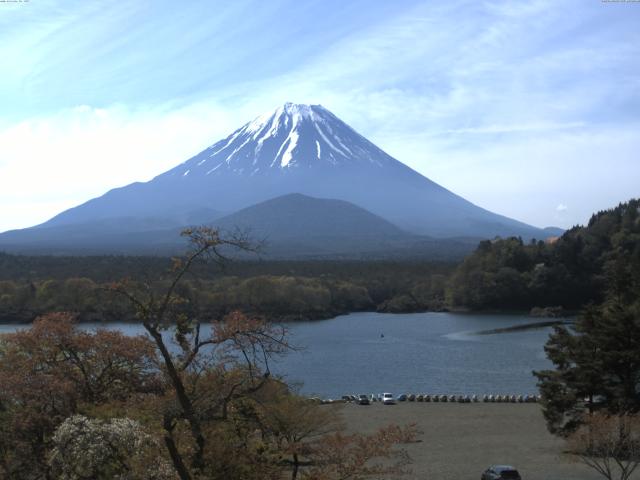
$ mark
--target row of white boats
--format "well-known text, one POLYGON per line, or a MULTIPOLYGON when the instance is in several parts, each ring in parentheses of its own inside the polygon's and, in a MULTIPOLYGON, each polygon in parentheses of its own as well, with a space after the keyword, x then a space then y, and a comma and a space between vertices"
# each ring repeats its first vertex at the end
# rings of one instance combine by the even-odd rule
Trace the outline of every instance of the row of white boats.
POLYGON ((536 403, 541 400, 541 395, 520 395, 486 394, 481 396, 477 395, 458 395, 436 394, 402 394, 396 397, 391 396, 391 394, 375 394, 367 395, 361 394, 359 395, 343 395, 341 399, 325 399, 313 398, 310 399, 324 404, 331 403, 347 403, 368 404, 376 402, 387 404, 393 404, 397 402, 422 402, 445 403, 536 403))

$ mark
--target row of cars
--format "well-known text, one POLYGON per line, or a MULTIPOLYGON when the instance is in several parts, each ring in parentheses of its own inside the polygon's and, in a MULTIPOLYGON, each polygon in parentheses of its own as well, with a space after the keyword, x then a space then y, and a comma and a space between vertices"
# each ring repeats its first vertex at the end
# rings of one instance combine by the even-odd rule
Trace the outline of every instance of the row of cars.
POLYGON ((384 404, 396 404, 396 398, 390 393, 383 393, 377 395, 373 394, 369 395, 364 394, 356 395, 346 395, 342 397, 343 401, 356 403, 360 405, 369 405, 374 402, 380 402, 384 404))

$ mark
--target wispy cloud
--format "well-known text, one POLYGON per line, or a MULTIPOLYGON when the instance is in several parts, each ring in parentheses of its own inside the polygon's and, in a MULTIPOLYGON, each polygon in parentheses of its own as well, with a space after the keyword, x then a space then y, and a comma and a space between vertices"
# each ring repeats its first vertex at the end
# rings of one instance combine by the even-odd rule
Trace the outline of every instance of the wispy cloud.
POLYGON ((554 131, 579 128, 586 126, 585 122, 575 122, 555 123, 551 122, 549 123, 541 123, 517 125, 485 125, 478 127, 474 127, 451 129, 441 132, 434 132, 434 134, 442 133, 451 134, 496 134, 505 133, 528 132, 554 131))
POLYGON ((115 186, 146 179, 183 160, 251 118, 286 101, 323 104, 398 159, 481 206, 539 225, 560 221, 566 226, 587 220, 589 213, 640 193, 630 178, 640 178, 640 167, 634 152, 640 151, 640 65, 639 8, 635 5, 616 5, 582 1, 480 2, 457 0, 450 2, 372 2, 358 0, 352 2, 236 1, 221 6, 208 2, 58 2, 41 0, 20 8, 0 9, 0 161, 0 229, 32 224, 56 213, 62 203, 72 205, 115 186), (41 203, 30 213, 5 215, 32 200, 41 203), (559 221, 553 213, 559 202, 573 205, 559 221))

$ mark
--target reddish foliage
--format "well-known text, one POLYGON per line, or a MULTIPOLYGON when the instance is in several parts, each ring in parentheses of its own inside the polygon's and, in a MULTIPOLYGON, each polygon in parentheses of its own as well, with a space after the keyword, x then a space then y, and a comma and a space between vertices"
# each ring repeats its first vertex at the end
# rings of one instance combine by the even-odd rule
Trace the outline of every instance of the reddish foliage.
POLYGON ((102 330, 92 333, 77 328, 72 315, 65 313, 53 313, 37 319, 32 328, 0 336, 0 412, 6 411, 1 427, 6 430, 0 440, 0 460, 5 468, 18 478, 20 469, 27 463, 46 465, 46 449, 53 430, 66 418, 82 409, 83 404, 94 406, 113 400, 124 400, 133 393, 158 389, 154 347, 146 337, 128 337, 118 332, 102 330))

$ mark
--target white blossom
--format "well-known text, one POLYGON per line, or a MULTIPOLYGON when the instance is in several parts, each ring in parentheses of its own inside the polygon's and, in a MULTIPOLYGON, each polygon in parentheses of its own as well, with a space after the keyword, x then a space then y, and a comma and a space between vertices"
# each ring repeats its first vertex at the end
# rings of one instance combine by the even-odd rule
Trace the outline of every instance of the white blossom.
POLYGON ((154 438, 146 433, 137 421, 127 418, 115 418, 108 421, 90 419, 81 415, 76 415, 67 419, 56 429, 53 439, 54 446, 50 458, 50 463, 59 480, 87 480, 91 479, 136 480, 171 480, 177 477, 165 460, 159 459, 147 468, 143 474, 134 471, 131 466, 140 462, 143 454, 155 446, 154 438))

